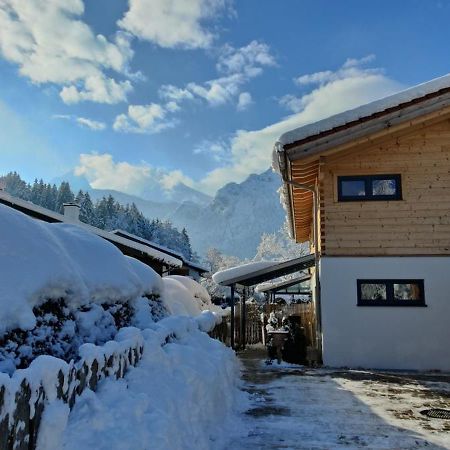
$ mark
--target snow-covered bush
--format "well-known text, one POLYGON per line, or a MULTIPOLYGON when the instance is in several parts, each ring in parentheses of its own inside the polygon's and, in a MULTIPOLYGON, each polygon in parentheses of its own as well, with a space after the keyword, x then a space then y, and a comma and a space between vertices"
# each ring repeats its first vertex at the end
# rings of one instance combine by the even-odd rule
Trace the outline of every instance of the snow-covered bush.
POLYGON ((199 311, 210 311, 215 313, 221 316, 229 313, 211 302, 211 298, 206 288, 199 283, 192 279, 188 277, 176 275, 171 275, 165 279, 171 279, 175 280, 183 285, 189 292, 195 303, 195 304, 199 311))
POLYGON ((38 355, 49 354, 67 361, 77 356, 78 347, 84 343, 102 344, 113 338, 120 328, 141 323, 146 325, 167 315, 167 311, 160 300, 163 287, 161 277, 149 267, 137 260, 125 256, 114 246, 105 240, 74 225, 43 223, 5 206, 0 205, 0 272, 2 276, 0 286, 0 371, 11 373, 14 369, 26 367, 38 355))

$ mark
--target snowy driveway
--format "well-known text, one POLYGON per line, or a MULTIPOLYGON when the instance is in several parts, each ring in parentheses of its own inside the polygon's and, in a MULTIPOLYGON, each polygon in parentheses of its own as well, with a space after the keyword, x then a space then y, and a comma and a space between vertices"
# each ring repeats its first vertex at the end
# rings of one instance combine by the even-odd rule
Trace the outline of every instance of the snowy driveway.
POLYGON ((420 410, 431 407, 450 408, 450 377, 441 375, 425 376, 356 371, 303 370, 299 368, 289 368, 265 367, 262 361, 264 354, 259 351, 249 351, 240 356, 246 368, 244 373, 245 389, 251 395, 251 406, 242 419, 249 436, 235 440, 228 448, 239 449, 350 449, 356 448, 377 449, 450 449, 450 420, 428 419, 420 414, 420 410))

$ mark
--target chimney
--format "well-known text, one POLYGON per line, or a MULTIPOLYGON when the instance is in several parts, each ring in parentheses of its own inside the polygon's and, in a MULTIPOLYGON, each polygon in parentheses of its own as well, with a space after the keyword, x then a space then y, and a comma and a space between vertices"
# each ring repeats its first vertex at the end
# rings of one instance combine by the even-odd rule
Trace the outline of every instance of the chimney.
POLYGON ((63 204, 64 212, 64 216, 71 220, 72 221, 79 221, 79 217, 80 207, 78 204, 73 202, 68 202, 70 203, 65 203, 63 204))

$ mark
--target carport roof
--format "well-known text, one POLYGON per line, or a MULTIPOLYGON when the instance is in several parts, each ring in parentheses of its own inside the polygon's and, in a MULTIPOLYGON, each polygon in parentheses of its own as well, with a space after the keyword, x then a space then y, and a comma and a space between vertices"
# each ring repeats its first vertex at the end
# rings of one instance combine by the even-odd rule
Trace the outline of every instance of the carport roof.
POLYGON ((268 262, 264 264, 258 263, 244 265, 218 272, 213 277, 214 281, 219 284, 225 286, 239 285, 244 286, 253 286, 260 283, 278 278, 282 276, 291 274, 314 266, 315 262, 315 254, 310 254, 305 256, 282 262, 268 262))
POLYGON ((310 275, 302 275, 300 276, 279 282, 265 283, 257 286, 256 291, 261 293, 270 292, 277 292, 282 290, 286 290, 297 285, 301 285, 312 278, 310 275))

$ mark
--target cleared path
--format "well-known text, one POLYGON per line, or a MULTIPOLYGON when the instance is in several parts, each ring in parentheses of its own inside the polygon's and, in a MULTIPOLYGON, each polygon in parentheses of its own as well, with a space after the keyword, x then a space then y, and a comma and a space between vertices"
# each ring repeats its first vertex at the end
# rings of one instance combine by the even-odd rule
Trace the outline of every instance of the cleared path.
POLYGON ((248 437, 234 441, 229 448, 238 449, 342 449, 364 448, 369 449, 450 449, 450 421, 426 418, 419 413, 425 407, 450 407, 450 377, 441 376, 427 377, 360 371, 347 371, 307 370, 300 367, 264 366, 265 353, 261 350, 250 350, 239 355, 245 367, 243 375, 245 383, 244 389, 251 395, 251 407, 241 418, 248 429, 248 437))

